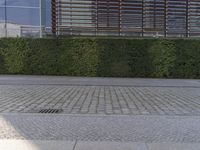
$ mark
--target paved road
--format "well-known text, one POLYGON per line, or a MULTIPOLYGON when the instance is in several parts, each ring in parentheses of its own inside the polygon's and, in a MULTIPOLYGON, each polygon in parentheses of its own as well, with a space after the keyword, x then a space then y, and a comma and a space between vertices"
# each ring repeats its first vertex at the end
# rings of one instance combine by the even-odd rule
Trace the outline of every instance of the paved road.
POLYGON ((136 148, 132 149, 129 144, 128 148, 124 148, 124 150, 143 150, 143 145, 145 150, 165 150, 169 149, 174 150, 185 150, 188 145, 188 150, 194 149, 198 148, 200 141, 200 84, 199 80, 182 80, 144 79, 100 78, 61 77, 21 76, 0 76, 0 140, 11 139, 19 139, 34 140, 39 145, 47 140, 57 141, 72 141, 69 147, 72 149, 84 150, 79 147, 85 147, 85 149, 93 149, 91 142, 97 142, 94 147, 103 147, 97 150, 103 150, 105 145, 110 146, 110 142, 119 142, 125 144, 127 142, 136 143, 136 148), (61 114, 39 114, 39 110, 48 108, 57 109, 62 109, 61 114), (162 145, 162 143, 175 143, 174 148, 172 144, 162 145), (74 147, 74 141, 78 141, 77 147, 74 147), (99 142, 108 142, 101 145, 99 142), (138 147, 137 143, 142 143, 138 147), (181 143, 180 146, 175 144, 181 143), (152 143, 157 143, 157 146, 152 143))
POLYGON ((200 82, 197 80, 172 80, 150 79, 127 79, 105 78, 86 78, 64 77, 48 77, 28 76, 0 76, 0 112, 5 113, 9 112, 16 113, 36 113, 43 109, 62 109, 64 114, 106 114, 113 115, 111 114, 138 115, 200 115, 200 86, 200 82))

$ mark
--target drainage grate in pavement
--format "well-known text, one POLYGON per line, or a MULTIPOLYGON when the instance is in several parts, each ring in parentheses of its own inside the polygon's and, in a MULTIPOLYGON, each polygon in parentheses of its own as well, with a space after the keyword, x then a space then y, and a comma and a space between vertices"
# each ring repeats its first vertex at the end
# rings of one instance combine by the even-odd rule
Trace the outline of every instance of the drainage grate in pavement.
POLYGON ((48 113, 52 114, 53 112, 53 114, 57 113, 55 114, 60 113, 64 110, 60 109, 41 109, 41 111, 40 109, 38 113, 48 113))

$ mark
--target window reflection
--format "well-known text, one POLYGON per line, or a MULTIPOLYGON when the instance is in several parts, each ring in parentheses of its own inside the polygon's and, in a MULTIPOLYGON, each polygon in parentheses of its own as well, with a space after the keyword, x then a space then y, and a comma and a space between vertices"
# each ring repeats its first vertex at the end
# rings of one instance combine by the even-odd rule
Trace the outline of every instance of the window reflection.
POLYGON ((1 7, 3 8, 0 7, 0 22, 5 22, 5 8, 1 7))
POLYGON ((35 7, 39 7, 39 0, 6 0, 6 5, 9 6, 22 6, 35 7))
POLYGON ((37 9, 20 8, 19 8, 7 8, 7 22, 8 22, 24 25, 31 25, 38 26, 40 25, 39 14, 39 10, 37 9), (17 12, 18 13, 13 13, 13 12, 17 12))
MULTIPOLYGON (((15 37, 32 36, 36 37, 40 36, 40 29, 41 31, 40 22, 40 7, 39 0, 0 0, 0 37, 8 36, 9 37, 15 37)), ((45 13, 45 9, 43 12, 45 13)))

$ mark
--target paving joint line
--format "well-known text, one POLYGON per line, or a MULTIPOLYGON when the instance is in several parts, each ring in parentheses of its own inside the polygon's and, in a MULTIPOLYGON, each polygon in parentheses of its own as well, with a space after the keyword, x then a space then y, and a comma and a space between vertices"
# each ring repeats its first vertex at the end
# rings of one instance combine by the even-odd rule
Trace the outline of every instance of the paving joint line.
POLYGON ((14 113, 11 112, 7 113, 0 113, 0 117, 5 116, 3 115, 9 116, 7 115, 12 116, 21 116, 19 117, 26 116, 34 116, 38 117, 45 116, 45 117, 50 116, 48 117, 56 116, 60 116, 77 117, 200 117, 200 115, 175 115, 177 114, 171 115, 165 115, 167 114, 162 115, 158 114, 159 115, 151 114, 132 114, 134 115, 126 114, 73 114, 71 113, 67 114, 63 113, 59 114, 49 114, 33 113, 14 113))
POLYGON ((76 146, 78 142, 78 140, 75 140, 75 143, 72 150, 75 150, 76 146))
POLYGON ((25 85, 29 86, 27 85, 31 86, 33 85, 38 86, 36 85, 41 86, 95 86, 104 87, 102 86, 109 87, 151 87, 166 88, 200 88, 200 86, 156 86, 140 85, 123 85, 119 84, 111 85, 106 85, 106 84, 104 85, 100 84, 102 85, 94 84, 47 84, 43 83, 45 84, 0 84, 0 86, 27 86, 25 85))

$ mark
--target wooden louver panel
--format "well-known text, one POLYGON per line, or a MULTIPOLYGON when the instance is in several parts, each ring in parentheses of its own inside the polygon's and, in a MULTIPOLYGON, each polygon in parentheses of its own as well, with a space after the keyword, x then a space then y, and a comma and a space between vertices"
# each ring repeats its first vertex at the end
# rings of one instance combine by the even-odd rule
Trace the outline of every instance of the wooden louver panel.
POLYGON ((187 37, 200 36, 200 0, 52 0, 52 32, 58 35, 72 35, 113 36, 141 36, 150 37, 154 36, 163 37, 187 37))

